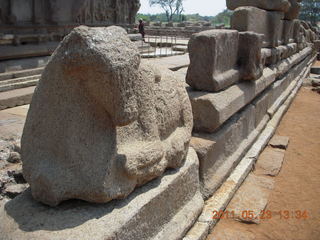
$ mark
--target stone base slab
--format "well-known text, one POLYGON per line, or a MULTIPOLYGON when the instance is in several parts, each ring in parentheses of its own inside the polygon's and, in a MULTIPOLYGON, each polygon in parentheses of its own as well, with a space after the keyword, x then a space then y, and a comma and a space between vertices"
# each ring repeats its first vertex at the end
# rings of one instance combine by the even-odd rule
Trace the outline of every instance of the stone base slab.
POLYGON ((170 170, 163 176, 137 189, 127 198, 123 200, 117 200, 104 204, 91 204, 86 202, 74 200, 65 202, 54 208, 36 202, 32 197, 29 189, 0 208, 0 240, 21 240, 25 239, 58 240, 81 240, 142 239, 181 239, 196 220, 203 207, 203 200, 199 191, 198 168, 198 160, 195 151, 190 147, 185 164, 178 170, 170 170))
POLYGON ((33 93, 35 89, 35 86, 30 86, 32 87, 21 88, 23 89, 17 89, 0 93, 0 110, 6 109, 7 108, 11 108, 17 106, 25 105, 30 103, 32 98, 33 93))

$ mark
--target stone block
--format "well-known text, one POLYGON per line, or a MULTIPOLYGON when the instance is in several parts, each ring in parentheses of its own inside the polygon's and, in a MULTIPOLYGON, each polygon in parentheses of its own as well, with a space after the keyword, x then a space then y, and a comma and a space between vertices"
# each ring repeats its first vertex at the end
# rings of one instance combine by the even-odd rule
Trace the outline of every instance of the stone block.
POLYGON ((35 88, 36 87, 33 86, 29 87, 21 89, 17 89, 0 93, 0 110, 6 109, 7 108, 11 108, 17 106, 23 105, 30 104, 35 88))
POLYGON ((270 194, 274 187, 274 180, 270 178, 259 176, 255 176, 254 174, 250 174, 247 178, 243 184, 239 189, 229 204, 226 210, 230 212, 233 211, 235 216, 235 220, 248 223, 254 223, 258 224, 260 221, 260 216, 267 205, 269 201, 270 194), (252 216, 243 214, 246 210, 248 213, 250 210, 253 215, 252 216))
POLYGON ((42 75, 32 99, 21 141, 23 168, 23 174, 30 185, 33 197, 43 203, 54 206, 65 200, 78 199, 98 203, 103 203, 116 199, 122 199, 129 195, 134 189, 163 174, 167 168, 177 168, 183 165, 188 149, 192 128, 192 118, 191 105, 183 83, 177 80, 172 72, 164 68, 160 70, 155 66, 141 62, 138 50, 133 42, 131 42, 124 29, 114 26, 106 28, 90 28, 82 26, 73 30, 62 42, 51 58, 42 75))
POLYGON ((308 48, 305 48, 299 52, 285 59, 283 59, 276 64, 278 65, 275 65, 277 79, 281 77, 289 71, 292 67, 296 65, 302 61, 312 53, 312 49, 310 47, 306 47, 308 48))
POLYGON ((263 66, 269 66, 270 64, 269 60, 271 59, 272 54, 272 50, 269 48, 262 48, 261 50, 262 62, 263 66))
POLYGON ((11 0, 10 2, 11 14, 12 14, 11 18, 13 22, 13 23, 18 22, 31 22, 32 20, 33 11, 32 6, 33 8, 32 0, 11 0))
POLYGON ((239 45, 238 56, 239 56, 238 60, 240 71, 242 81, 243 80, 257 80, 262 76, 263 72, 263 68, 261 52, 263 35, 258 34, 251 32, 239 32, 239 45))
POLYGON ((320 40, 315 40, 314 43, 314 48, 316 52, 320 52, 320 40))
POLYGON ((46 42, 48 43, 35 44, 31 44, 16 46, 1 46, 0 59, 1 60, 17 59, 44 56, 48 56, 52 54, 56 48, 58 46, 59 42, 46 42))
POLYGON ((293 38, 295 43, 301 43, 302 41, 301 29, 301 25, 300 20, 296 19, 294 20, 293 21, 293 38))
POLYGON ((195 89, 212 92, 221 90, 231 85, 239 80, 239 72, 237 69, 238 45, 239 36, 237 30, 209 30, 203 32, 197 33, 192 36, 189 42, 188 48, 190 60, 190 63, 186 79, 188 84, 195 89))
POLYGON ((188 90, 189 97, 191 101, 194 120, 194 131, 199 132, 205 132, 212 133, 228 119, 256 97, 260 93, 272 83, 275 81, 275 72, 268 68, 265 68, 262 77, 255 81, 250 81, 242 82, 230 87, 224 91, 216 93, 212 93, 197 91, 193 91, 190 87, 188 90))
POLYGON ((284 19, 289 20, 293 20, 298 18, 301 6, 299 2, 303 1, 301 0, 289 0, 290 4, 290 6, 288 10, 285 14, 284 19))
POLYGON ((285 46, 286 45, 293 41, 293 28, 294 22, 289 20, 282 20, 283 29, 282 34, 282 42, 285 46))
POLYGON ((231 28, 240 31, 252 31, 256 33, 264 35, 264 40, 263 47, 275 47, 279 45, 279 40, 282 32, 280 27, 281 25, 281 20, 284 14, 282 12, 274 11, 267 11, 253 7, 240 7, 235 10, 231 18, 231 28))
POLYGON ((267 111, 271 105, 271 103, 272 96, 271 89, 273 88, 269 87, 261 93, 258 97, 256 97, 252 103, 255 107, 255 127, 257 127, 263 119, 267 113, 267 111))
POLYGON ((276 135, 270 140, 269 145, 274 148, 285 149, 283 150, 287 149, 289 142, 289 137, 285 136, 276 135))
POLYGON ((255 174, 273 176, 277 176, 279 173, 281 169, 284 160, 285 152, 285 151, 280 149, 266 148, 260 156, 256 164, 255 174))
POLYGON ((288 0, 228 0, 226 1, 228 9, 233 10, 234 10, 239 7, 251 6, 266 10, 277 11, 285 12, 289 10, 290 4, 288 0))
POLYGON ((26 58, 16 59, 6 60, 0 61, 0 74, 2 73, 6 73, 34 68, 44 67, 46 65, 50 58, 50 56, 45 56, 41 57, 36 57, 26 58))
POLYGON ((246 140, 255 127, 255 109, 253 105, 248 105, 244 110, 236 114, 230 119, 220 128, 214 134, 198 133, 194 133, 191 143, 191 145, 197 152, 199 160, 199 168, 201 191, 205 198, 213 194, 226 178, 233 169, 239 159, 244 152, 247 146, 242 145, 246 140))
POLYGON ((28 239, 39 240, 48 239, 52 240, 71 239, 93 240, 110 239, 181 239, 189 228, 194 224, 203 207, 203 200, 199 191, 198 160, 195 151, 190 148, 185 164, 178 170, 170 170, 162 177, 154 180, 134 191, 127 199, 114 201, 104 204, 94 204, 76 200, 65 202, 60 206, 52 208, 37 202, 33 199, 29 190, 17 197, 0 208, 0 240, 21 240, 28 239))

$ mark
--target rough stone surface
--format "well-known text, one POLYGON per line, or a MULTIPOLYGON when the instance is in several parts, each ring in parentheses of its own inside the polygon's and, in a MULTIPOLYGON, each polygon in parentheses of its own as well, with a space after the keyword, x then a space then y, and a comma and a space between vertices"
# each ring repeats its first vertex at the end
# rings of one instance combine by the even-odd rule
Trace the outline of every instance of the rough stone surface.
POLYGON ((294 20, 293 21, 293 36, 294 42, 299 43, 301 43, 302 39, 301 30, 301 25, 300 20, 296 19, 294 20))
POLYGON ((285 154, 285 151, 280 149, 266 148, 262 154, 260 156, 256 164, 256 168, 255 173, 258 174, 272 176, 277 176, 279 173, 281 169, 283 162, 285 154))
POLYGON ((290 20, 296 19, 298 18, 301 6, 301 5, 298 3, 302 1, 300 0, 289 0, 290 4, 290 8, 288 10, 285 14, 285 19, 290 20))
POLYGON ((256 80, 261 77, 263 73, 263 69, 261 52, 263 36, 252 32, 240 32, 239 35, 239 52, 238 52, 241 77, 242 80, 256 80))
POLYGON ((8 0, 3 0, 0 5, 2 8, 2 13, 0 16, 0 24, 11 24, 20 25, 26 22, 36 24, 51 24, 74 23, 82 24, 103 23, 107 24, 124 23, 134 23, 135 15, 140 7, 140 0, 124 0, 115 2, 111 0, 80 0, 82 1, 72 0, 67 1, 59 0, 55 1, 47 0, 37 1, 23 0, 16 0, 12 1, 8 0), (11 7, 5 7, 9 5, 11 7))
POLYGON ((239 36, 237 31, 233 30, 210 30, 202 32, 193 35, 189 42, 188 48, 190 60, 190 64, 188 70, 186 80, 189 85, 195 89, 207 91, 211 92, 218 91, 229 86, 239 80, 239 72, 237 69, 237 60, 238 52, 237 54, 239 36))
POLYGON ((283 17, 283 13, 275 11, 267 11, 253 7, 238 7, 234 12, 231 18, 231 28, 240 31, 251 31, 260 34, 264 34, 264 40, 263 47, 275 47, 279 45, 279 40, 282 33, 280 26, 281 26, 281 20, 283 17))
POLYGON ((196 91, 192 91, 192 89, 188 89, 188 93, 191 101, 194 120, 194 130, 197 132, 205 132, 212 133, 234 114, 246 105, 273 82, 275 81, 275 72, 268 68, 265 67, 263 76, 259 79, 255 81, 250 81, 242 82, 230 87, 224 91, 216 93, 211 93, 196 91))
POLYGON ((294 23, 293 21, 283 20, 282 19, 282 23, 283 27, 281 43, 285 45, 289 44, 293 38, 293 27, 294 23))
POLYGON ((5 190, 5 194, 10 198, 14 198, 19 195, 23 192, 28 188, 28 184, 11 184, 13 185, 6 186, 5 190))
POLYGON ((193 226, 188 232, 187 235, 181 240, 204 240, 206 239, 208 234, 209 234, 209 225, 208 223, 196 222, 193 226))
POLYGON ((76 198, 92 202, 104 203, 113 199, 124 198, 137 186, 141 185, 163 174, 166 168, 178 168, 184 163, 192 130, 192 116, 190 103, 183 84, 176 80, 173 73, 167 69, 158 70, 153 66, 141 63, 138 51, 123 29, 118 27, 98 28, 79 27, 72 31, 64 40, 55 52, 43 73, 33 97, 28 114, 21 142, 24 177, 30 184, 33 197, 46 204, 56 205, 64 200, 76 198))
POLYGON ((135 191, 127 199, 113 201, 106 204, 94 204, 76 200, 67 201, 54 208, 42 204, 35 201, 28 190, 3 206, 0 211, 0 240, 21 240, 25 239, 44 240, 78 239, 89 240, 114 239, 126 239, 130 240, 141 239, 181 239, 197 218, 203 206, 203 200, 199 193, 198 170, 198 162, 195 151, 190 148, 185 164, 178 170, 170 170, 163 176, 148 183, 135 191))
POLYGON ((10 154, 7 160, 8 162, 13 163, 17 163, 21 161, 21 157, 19 153, 17 152, 10 152, 10 154))
POLYGON ((250 174, 247 178, 243 184, 239 189, 231 201, 226 210, 230 212, 234 211, 235 220, 257 224, 261 221, 259 217, 261 213, 265 208, 267 206, 268 200, 269 195, 274 186, 274 180, 270 178, 263 177, 257 176, 250 174), (253 217, 247 215, 248 211, 252 211, 253 217))
POLYGON ((249 137, 250 133, 254 130, 254 122, 255 124, 254 115, 254 108, 252 105, 248 105, 244 110, 236 114, 229 120, 219 130, 212 134, 198 133, 194 133, 191 143, 192 147, 196 150, 199 160, 199 167, 201 190, 202 193, 206 198, 214 193, 232 170, 234 166, 244 153, 248 144, 245 140, 249 137))
POLYGON ((255 107, 255 127, 257 127, 267 114, 267 111, 272 104, 272 89, 273 88, 269 87, 264 91, 256 98, 254 100, 252 103, 255 107))
POLYGON ((289 10, 290 4, 288 0, 228 0, 226 1, 228 9, 233 10, 234 10, 239 7, 250 6, 255 7, 266 10, 276 11, 280 11, 285 12, 289 10))
POLYGON ((289 137, 285 136, 276 135, 270 140, 269 144, 271 147, 283 149, 287 149, 289 142, 289 137))

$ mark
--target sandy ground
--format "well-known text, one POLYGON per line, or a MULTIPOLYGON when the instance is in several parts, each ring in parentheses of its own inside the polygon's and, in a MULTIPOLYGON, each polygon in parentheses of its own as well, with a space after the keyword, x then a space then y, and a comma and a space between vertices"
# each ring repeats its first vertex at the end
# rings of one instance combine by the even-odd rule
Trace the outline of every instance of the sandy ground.
MULTIPOLYGON (((320 240, 320 95, 306 88, 302 88, 299 92, 293 103, 282 120, 276 134, 289 137, 290 141, 288 149, 286 150, 284 163, 281 172, 275 179, 275 187, 271 194, 266 210, 272 211, 272 218, 267 220, 263 220, 259 225, 239 223, 231 219, 221 219, 215 228, 226 232, 229 230, 236 232, 236 237, 232 236, 230 239, 236 240, 241 239, 245 240, 249 239, 266 240, 320 240), (280 218, 279 211, 284 211, 289 210, 289 219, 280 218), (307 213, 307 219, 302 218, 298 219, 295 217, 300 213, 295 211, 301 211, 307 213)), ((219 240, 213 232, 208 236, 207 240, 219 240)))
POLYGON ((316 63, 312 66, 319 66, 320 68, 320 61, 319 61, 315 62, 316 63))

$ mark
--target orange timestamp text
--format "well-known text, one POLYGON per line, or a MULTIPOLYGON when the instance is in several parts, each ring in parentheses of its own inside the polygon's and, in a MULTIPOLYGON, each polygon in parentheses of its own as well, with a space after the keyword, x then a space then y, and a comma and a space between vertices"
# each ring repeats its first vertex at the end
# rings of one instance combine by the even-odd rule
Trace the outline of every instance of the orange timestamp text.
POLYGON ((271 219, 275 217, 277 217, 282 220, 286 220, 293 219, 303 220, 308 219, 310 215, 309 214, 307 210, 283 210, 277 211, 263 210, 258 213, 256 213, 252 210, 245 210, 235 213, 235 211, 231 211, 225 210, 227 211, 220 210, 218 211, 216 210, 212 212, 213 214, 213 219, 234 219, 237 217, 245 220, 262 219, 267 219, 265 220, 271 219))

